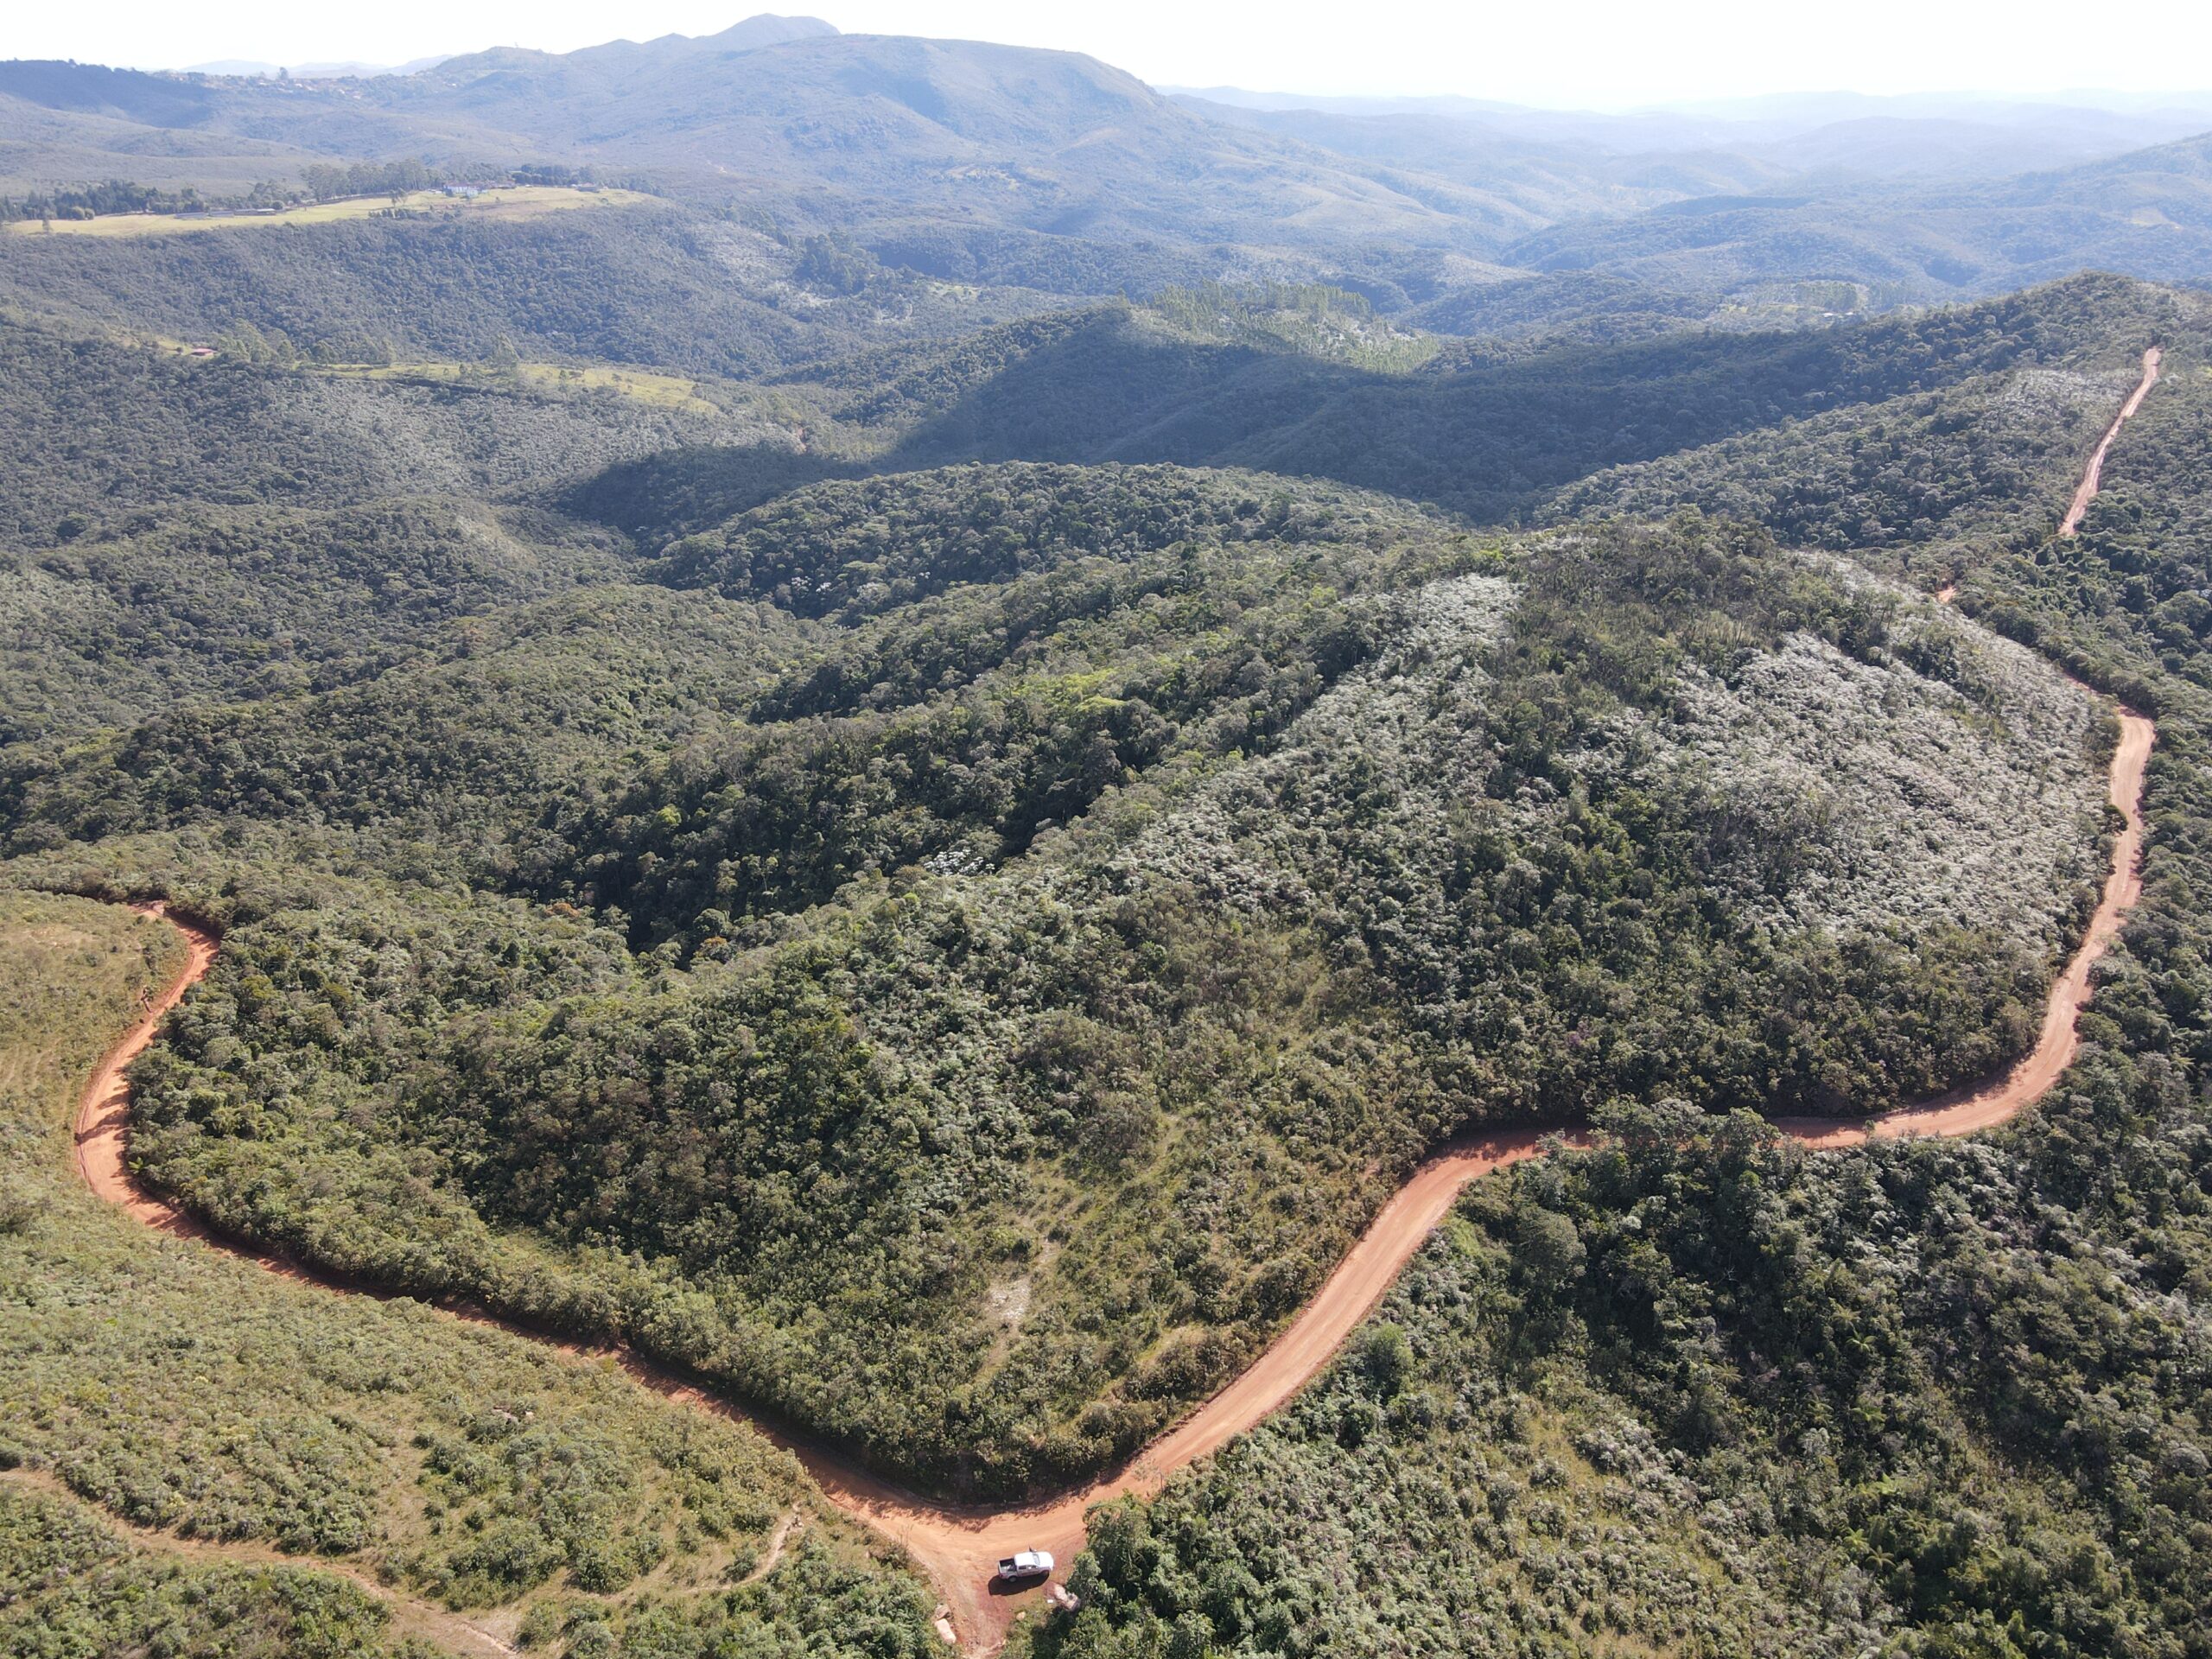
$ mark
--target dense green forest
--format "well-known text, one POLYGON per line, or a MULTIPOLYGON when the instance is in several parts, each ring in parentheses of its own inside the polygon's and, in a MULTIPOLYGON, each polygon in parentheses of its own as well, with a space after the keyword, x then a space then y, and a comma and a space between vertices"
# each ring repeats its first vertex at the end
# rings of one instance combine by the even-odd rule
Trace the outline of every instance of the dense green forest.
POLYGON ((1830 548, 1927 538, 1914 524, 1961 514, 1959 531, 2034 489, 2060 490, 2104 394, 2147 335, 2202 327, 2190 297, 2107 277, 2086 276, 2001 301, 1860 327, 1799 333, 1679 331, 1659 340, 1572 337, 1585 296, 1568 284, 1527 299, 1536 315, 1566 318, 1536 340, 1510 334, 1441 343, 1313 286, 1165 290, 1154 302, 1060 311, 942 343, 916 342, 782 371, 772 381, 807 432, 806 454, 785 443, 689 448, 616 466, 576 486, 563 505, 652 541, 692 531, 817 479, 969 460, 1160 461, 1326 478, 1463 512, 1479 521, 1578 515, 1602 499, 1647 516, 1676 501, 1759 516, 1791 539, 1830 548), (1807 495, 1797 517, 1765 514, 1745 489, 1807 495), (1736 481, 1731 442, 1770 475, 1736 481), (1771 442, 1776 427, 1802 435, 1802 448, 1786 454, 1771 442))
POLYGON ((1382 499, 1236 474, 1012 467, 815 486, 642 567, 756 636, 721 691, 671 701, 671 635, 624 667, 604 630, 553 631, 230 715, 185 706, 18 776, 18 845, 51 870, 111 862, 179 868, 185 893, 234 922, 214 982, 145 1071, 138 1153, 156 1178, 236 1229, 418 1290, 461 1289, 535 1317, 624 1332, 922 1479, 995 1491, 1067 1478, 1131 1448, 1254 1351, 1413 1157, 1459 1123, 1571 1118, 1616 1093, 1680 1089, 1715 1107, 1875 1107, 1980 1073, 2029 1038, 2037 985, 2080 917, 2095 861, 2098 728, 2086 702, 2015 649, 1714 523, 1489 544, 1382 499), (277 849, 320 862, 346 824, 353 868, 310 904, 237 872, 277 849), (1884 879, 1904 817, 1942 771, 1947 804, 1910 832, 1951 882, 1905 890, 1884 879), (628 680, 629 718, 604 727, 608 691, 628 680), (1838 769, 1863 775, 1849 803, 1825 782, 1838 769), (2004 818, 2007 858, 1977 852, 2004 818), (1775 744, 1797 760, 1740 767, 1775 744))
POLYGON ((2104 495, 2078 542, 1999 537, 1966 542, 1962 603, 2157 714, 2145 896, 2082 1022, 2088 1047, 2056 1090, 2012 1129, 1970 1141, 1904 1141, 1840 1157, 1803 1154, 1748 1116, 1718 1122, 1667 1103, 1616 1112, 1614 1148, 1527 1166, 1476 1188, 1329 1376, 1288 1413, 1165 1494, 1093 1523, 1091 1552, 1072 1578, 1090 1607, 1035 1643, 1046 1654, 1471 1652, 1525 1655, 1622 1643, 1743 1652, 2194 1656, 2209 1650, 2202 1587, 2212 1568, 2207 1497, 2212 1135, 2199 1069, 2212 1052, 2206 1014, 2204 690, 2186 582, 2207 423, 2201 357, 2183 356, 2113 451, 2104 495))
POLYGON ((723 414, 658 405, 608 392, 571 395, 522 383, 448 385, 325 375, 251 359, 242 348, 203 359, 0 320, 0 369, 9 386, 0 407, 1 550, 48 557, 92 534, 139 532, 163 524, 162 509, 195 503, 208 506, 323 505, 435 494, 497 499, 548 495, 608 467, 686 444, 793 443, 788 425, 770 405, 741 402, 723 414))
POLYGON ((1765 524, 1790 544, 1822 548, 1942 581, 1977 557, 1977 547, 2046 536, 2065 507, 2083 453, 2094 443, 2136 371, 2035 368, 1967 379, 1941 391, 1908 394, 1870 410, 1859 404, 1651 461, 1599 471, 1554 493, 1534 511, 1538 521, 1555 523, 1594 515, 1646 516, 1694 503, 1707 512, 1765 524))
MULTIPOLYGON (((1444 350, 1319 288, 1167 291, 1155 303, 1039 317, 937 345, 919 315, 905 327, 915 342, 777 373, 768 386, 728 396, 720 412, 473 381, 445 385, 314 376, 309 341, 346 360, 600 360, 726 373, 745 366, 669 340, 636 340, 603 306, 560 327, 499 313, 431 333, 346 290, 365 265, 342 238, 399 235, 355 224, 276 241, 302 290, 287 307, 247 304, 162 325, 221 341, 213 361, 163 358, 38 328, 0 327, 0 348, 23 390, 7 404, 11 534, 22 545, 66 539, 122 501, 357 499, 379 493, 542 492, 565 480, 564 506, 649 536, 698 528, 812 478, 971 460, 1164 461, 1321 476, 1496 518, 1530 511, 1588 475, 1839 410, 1949 390, 1948 442, 1996 445, 1999 456, 1942 467, 1952 496, 2004 486, 2024 445, 2065 453, 2039 405, 2068 397, 2069 374, 2115 363, 2114 342, 2186 326, 2187 302, 2168 292, 2103 278, 2081 278, 2032 295, 1866 327, 1794 334, 1713 333, 1494 357, 1475 348, 1444 350), (2009 432, 1974 438, 1961 408, 1977 378, 2009 432), (338 239, 311 257, 292 245, 338 239), (397 319, 364 334, 362 317, 397 319)), ((537 270, 549 238, 601 238, 627 210, 562 215, 539 225, 435 227, 456 246, 481 241, 537 270)), ((126 245, 149 258, 198 258, 173 238, 126 245)), ((511 306, 515 285, 494 268, 475 291, 511 306)), ((162 276, 162 291, 197 292, 197 271, 162 276)), ((826 325, 810 300, 807 340, 821 341, 826 325)), ((394 259, 417 281, 422 258, 394 259)), ((1934 417, 1901 406, 1900 424, 1934 417)))
POLYGON ((2183 326, 2190 302, 2170 292, 2108 278, 2083 277, 2024 295, 1848 329, 1741 334, 1701 331, 1613 346, 1567 346, 1531 357, 1491 358, 1478 346, 1441 350, 1410 371, 1389 372, 1230 324, 1193 334, 1188 308, 1115 309, 1019 324, 935 354, 913 350, 804 374, 807 383, 846 394, 831 409, 860 427, 887 429, 897 464, 976 459, 1159 460, 1327 477, 1497 520, 1599 469, 1658 457, 1838 409, 1938 391, 1981 376, 2117 365, 2128 356, 2123 342, 2183 326))
POLYGON ((245 323, 310 353, 348 361, 489 359, 503 339, 531 359, 626 363, 693 373, 749 377, 872 343, 947 336, 1026 315, 1054 302, 1015 288, 947 284, 878 268, 857 283, 809 260, 809 242, 720 215, 632 202, 521 219, 360 219, 300 229, 256 225, 182 236, 133 238, 0 235, 0 293, 13 306, 71 324, 213 340, 245 323))
MULTIPOLYGON (((1462 1128, 1607 1122, 1623 1142, 1474 1192, 1345 1358, 1285 1416, 1096 1532, 1047 1652, 1635 1651, 2202 1655, 2205 1362, 2193 754, 2211 556, 2199 499, 2211 404, 2201 298, 2095 274, 1967 307, 1751 330, 1808 307, 1748 286, 1500 271, 1438 246, 1274 257, 1159 232, 1125 194, 1085 222, 867 221, 858 173, 804 211, 721 202, 681 175, 666 200, 505 223, 372 221, 167 238, 0 239, 0 918, 40 989, 0 1037, 47 1056, 16 1093, 0 1254, 16 1314, 1 1389, 0 1562, 49 1562, 7 1608, 109 1643, 376 1653, 409 1639, 397 1603, 325 1580, 172 1558, 86 1517, 347 1560, 395 1595, 577 1655, 925 1651, 929 1595, 752 1435, 416 1304, 329 1298, 141 1232, 77 1190, 60 1132, 69 1085, 156 963, 120 912, 49 893, 172 897, 224 930, 218 964, 139 1066, 131 1156, 149 1181, 226 1230, 381 1286, 638 1345, 922 1487, 984 1497, 1063 1487, 1133 1452, 1258 1353, 1423 1154, 1462 1128), (2085 1027, 2093 1051, 2043 1117, 1999 1141, 1815 1160, 1779 1146, 1752 1115, 1872 1111, 1981 1077, 2026 1046, 2103 868, 2110 720, 2053 662, 2158 715, 2152 897, 2085 1027), (2154 339, 2170 364, 2077 541, 2050 537, 2080 465, 2154 339)), ((431 84, 362 98, 356 131, 403 127, 444 95, 431 84)), ((1487 238, 1529 207, 1438 195, 1487 238)), ((643 73, 658 45, 580 66, 581 86, 643 73)))
POLYGON ((2212 624, 2212 514, 2196 486, 2212 465, 2212 373, 2202 361, 2177 359, 2157 400, 2109 463, 2104 488, 2085 518, 2075 557, 2063 561, 2041 556, 2031 582, 2042 601, 2089 615, 2167 673, 2206 686, 2212 666, 2202 647, 2212 624))
POLYGON ((129 535, 82 538, 12 562, 4 576, 9 610, 18 620, 0 741, 83 737, 187 702, 248 702, 371 680, 410 658, 449 651, 461 623, 505 628, 509 612, 619 574, 624 563, 607 536, 582 534, 540 515, 503 516, 478 504, 399 500, 328 509, 212 508, 180 514, 129 535))

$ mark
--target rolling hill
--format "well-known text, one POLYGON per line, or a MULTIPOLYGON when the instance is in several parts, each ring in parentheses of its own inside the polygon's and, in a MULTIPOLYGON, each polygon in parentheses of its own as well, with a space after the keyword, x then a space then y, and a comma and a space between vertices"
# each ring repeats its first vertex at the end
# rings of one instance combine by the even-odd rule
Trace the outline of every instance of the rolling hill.
POLYGON ((711 35, 613 42, 561 55, 510 48, 445 60, 410 73, 282 81, 257 76, 156 75, 54 62, 0 64, 0 187, 22 189, 111 174, 154 185, 231 188, 294 174, 316 158, 424 159, 435 166, 591 168, 712 210, 738 206, 808 232, 847 232, 890 260, 944 276, 986 259, 997 280, 1090 295, 1220 276, 1363 276, 1386 307, 1423 302, 1446 255, 1465 261, 1446 281, 1462 290, 1514 272, 1599 270, 1671 292, 1719 293, 1764 283, 1812 280, 1862 284, 1885 304, 1986 295, 2094 266, 2166 281, 2207 271, 2201 139, 2175 141, 2192 111, 1849 103, 1617 118, 1493 108, 1386 107, 1166 96, 1084 55, 956 41, 843 35, 819 21, 762 16, 711 35))
POLYGON ((1727 287, 1759 277, 1847 278, 1891 284, 1914 298, 1980 295, 2097 265, 2158 280, 2202 280, 2212 263, 2212 138, 2199 137, 2061 169, 1989 181, 1875 192, 1863 187, 1772 198, 1719 196, 1660 207, 1618 224, 1559 226, 1536 234, 1499 253, 1503 262, 1549 270, 1600 270, 1638 281, 1694 288, 1727 287))
POLYGON ((1091 58, 755 17, 728 31, 309 80, 0 65, 8 176, 264 181, 334 157, 309 212, 41 230, 86 199, 0 205, 0 1649, 610 1659, 923 1655, 951 1638, 1016 1659, 1661 1652, 1947 1659, 2202 1659, 2212 1554, 2212 1090, 2211 784, 2212 302, 2111 266, 2201 274, 2201 140, 2115 153, 2172 123, 1834 100, 1625 116, 1170 98, 1091 58), (997 1549, 1045 1544, 1079 1609, 986 1580, 997 1549), (467 210, 429 189, 448 168, 526 192, 467 210), (2093 448, 2105 488, 2061 526, 2093 448))

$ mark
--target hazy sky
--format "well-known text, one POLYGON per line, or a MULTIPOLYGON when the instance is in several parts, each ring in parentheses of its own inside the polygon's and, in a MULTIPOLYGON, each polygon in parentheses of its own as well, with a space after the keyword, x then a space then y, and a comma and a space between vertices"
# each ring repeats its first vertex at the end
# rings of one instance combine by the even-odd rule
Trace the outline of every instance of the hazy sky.
MULTIPOLYGON (((2062 5, 2038 0, 1864 0, 1818 6, 1744 0, 1603 0, 1510 5, 1410 0, 1199 3, 1172 0, 827 0, 817 13, 847 31, 959 36, 1084 50, 1157 83, 1332 93, 1455 93, 1530 102, 1595 105, 1786 91, 1848 89, 1872 92, 1971 89, 2041 92, 2081 86, 2142 92, 2193 89, 2212 81, 2212 5, 2183 0, 2120 0, 2062 5)), ((510 43, 562 51, 612 38, 711 33, 747 14, 743 5, 689 0, 384 0, 376 6, 302 6, 295 0, 99 0, 84 6, 35 6, 23 0, 0 25, 0 56, 56 57, 158 67, 233 57, 290 63, 348 59, 383 62, 510 43)))

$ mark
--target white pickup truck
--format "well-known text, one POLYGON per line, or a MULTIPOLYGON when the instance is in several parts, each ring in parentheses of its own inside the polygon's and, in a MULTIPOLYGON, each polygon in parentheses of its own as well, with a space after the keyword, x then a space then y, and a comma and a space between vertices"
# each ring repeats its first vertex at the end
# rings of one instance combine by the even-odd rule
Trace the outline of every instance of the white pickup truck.
POLYGON ((1048 1551, 1026 1550, 999 1560, 995 1576, 1001 1580, 1019 1580, 1050 1575, 1055 1566, 1054 1557, 1048 1551))

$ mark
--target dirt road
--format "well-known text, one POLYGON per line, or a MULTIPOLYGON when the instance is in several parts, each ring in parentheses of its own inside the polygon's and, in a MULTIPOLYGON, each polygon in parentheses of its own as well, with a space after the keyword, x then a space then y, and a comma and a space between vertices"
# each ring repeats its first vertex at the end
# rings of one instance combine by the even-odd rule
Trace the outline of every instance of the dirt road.
POLYGON ((2103 435, 2090 459, 2058 532, 2063 538, 2076 536, 2080 523, 2101 487, 2101 472, 2109 450, 2125 423, 2136 413, 2159 376, 2163 351, 2154 345, 2143 353, 2141 378, 2103 435))
POLYGON ((159 903, 130 906, 142 918, 166 919, 183 935, 188 945, 188 960, 176 978, 148 1004, 141 1020, 111 1048, 92 1075, 80 1098, 75 1135, 79 1168, 94 1193, 147 1224, 182 1236, 200 1236, 205 1230, 175 1208, 142 1192, 127 1171, 124 1154, 130 1101, 125 1068, 152 1043, 166 1015, 213 966, 219 941, 207 931, 168 917, 159 903))
MULTIPOLYGON (((962 1642, 972 1653, 995 1652, 1017 1612, 1041 1601, 1041 1586, 1016 1596, 995 1595, 988 1575, 996 1558, 1020 1548, 1050 1549, 1065 1568, 1083 1545, 1087 1506, 1125 1493, 1152 1494, 1173 1474, 1262 1422, 1314 1376, 1380 1300, 1469 1181, 1545 1152, 1550 1134, 1531 1128, 1471 1137, 1431 1157, 1385 1206, 1306 1308, 1249 1369, 1120 1471, 1078 1491, 1027 1505, 993 1509, 936 1503, 879 1478, 772 1422, 766 1422, 640 1356, 516 1326, 478 1307, 448 1308, 455 1318, 499 1324, 583 1357, 613 1353, 635 1380, 672 1400, 751 1424, 794 1454, 836 1507, 901 1543, 945 1598, 962 1642)), ((2089 995, 2090 976, 2140 892, 2141 791, 2155 732, 2149 719, 2126 710, 2109 775, 2110 799, 2126 819, 2101 899, 2084 937, 2050 993, 2037 1047, 1997 1080, 1880 1116, 1858 1120, 1779 1119, 1777 1126, 1813 1148, 1836 1148, 1906 1135, 1960 1135, 1998 1125, 2043 1095, 2078 1052, 2077 1016, 2089 995)), ((233 1250, 285 1275, 353 1290, 300 1265, 218 1236, 133 1183, 124 1158, 129 1096, 123 1070, 154 1039, 163 1016, 211 967, 218 943, 204 931, 171 918, 191 947, 185 969, 94 1072, 83 1096, 76 1130, 80 1168, 93 1191, 149 1225, 233 1250)), ((2157 378, 2159 353, 2153 347, 2144 357, 2144 376, 2092 459, 2063 532, 2069 534, 2094 492, 2106 451, 2157 378)), ((1586 1146, 1587 1136, 1567 1135, 1567 1146, 1586 1146)), ((150 918, 162 916, 160 906, 139 906, 150 918)))

